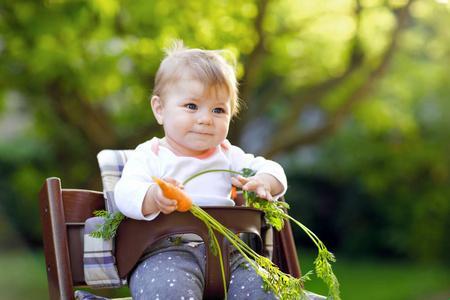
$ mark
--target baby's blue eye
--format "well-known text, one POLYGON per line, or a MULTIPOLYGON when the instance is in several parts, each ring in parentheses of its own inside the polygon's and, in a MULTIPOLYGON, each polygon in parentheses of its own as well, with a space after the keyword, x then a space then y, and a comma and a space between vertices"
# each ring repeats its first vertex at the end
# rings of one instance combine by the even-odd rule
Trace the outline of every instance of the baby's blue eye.
POLYGON ((217 114, 224 113, 225 113, 225 110, 222 108, 214 108, 213 111, 215 113, 219 113, 217 114))
POLYGON ((191 110, 195 110, 197 109, 197 105, 192 103, 188 103, 190 104, 186 104, 185 107, 191 110))

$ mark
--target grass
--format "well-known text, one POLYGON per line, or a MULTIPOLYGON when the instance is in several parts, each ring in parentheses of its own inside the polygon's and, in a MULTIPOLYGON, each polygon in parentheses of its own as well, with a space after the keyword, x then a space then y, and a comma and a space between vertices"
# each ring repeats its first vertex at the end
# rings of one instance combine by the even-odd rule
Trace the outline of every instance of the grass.
MULTIPOLYGON (((40 300, 49 299, 47 283, 47 277, 45 269, 45 261, 44 254, 40 252, 35 253, 22 250, 16 251, 0 252, 0 288, 1 294, 0 299, 16 300, 29 299, 40 300)), ((121 297, 127 295, 127 289, 123 288, 117 291, 113 291, 105 289, 95 291, 94 293, 108 297, 121 297)))
MULTIPOLYGON (((347 300, 365 299, 376 300, 413 300, 450 299, 450 284, 449 277, 450 273, 447 267, 434 264, 416 264, 409 262, 402 262, 377 259, 355 260, 337 255, 337 261, 333 267, 336 275, 340 282, 342 299, 347 300)), ((327 291, 325 285, 313 275, 311 282, 307 282, 305 286, 308 290, 321 294, 326 295, 327 291)), ((313 262, 315 255, 311 253, 300 253, 301 268, 304 273, 313 269, 313 262)))
MULTIPOLYGON (((342 297, 345 300, 361 299, 380 300, 402 300, 449 299, 450 293, 449 271, 445 266, 431 265, 421 265, 403 262, 379 260, 354 260, 338 256, 338 261, 335 265, 335 271, 340 281, 342 297)), ((1 299, 37 299, 48 299, 47 282, 43 252, 36 253, 24 251, 14 252, 10 251, 0 253, 0 289, 2 293, 1 299)), ((300 252, 303 273, 312 268, 314 254, 300 252)), ((319 280, 315 279, 306 285, 306 289, 326 295, 326 290, 319 280)))
POLYGON ((13 251, 8 250, 8 252, 0 252, 0 288, 1 294, 0 299, 9 299, 13 300, 17 299, 48 299, 47 280, 45 270, 45 261, 42 253, 35 253, 24 251, 13 251))

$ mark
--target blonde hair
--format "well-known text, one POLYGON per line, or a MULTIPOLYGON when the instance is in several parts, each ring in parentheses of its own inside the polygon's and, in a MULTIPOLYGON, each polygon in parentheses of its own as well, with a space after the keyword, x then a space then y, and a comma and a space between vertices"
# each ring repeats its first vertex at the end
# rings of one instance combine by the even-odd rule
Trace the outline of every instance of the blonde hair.
POLYGON ((160 65, 156 75, 153 95, 162 96, 168 84, 170 84, 182 78, 186 73, 202 82, 207 86, 212 87, 217 86, 226 88, 230 99, 231 115, 236 115, 239 110, 238 87, 234 66, 235 64, 233 55, 228 55, 227 59, 232 59, 232 62, 227 61, 226 57, 227 51, 223 50, 207 50, 186 48, 182 41, 175 41, 171 47, 165 50, 166 55, 160 65))

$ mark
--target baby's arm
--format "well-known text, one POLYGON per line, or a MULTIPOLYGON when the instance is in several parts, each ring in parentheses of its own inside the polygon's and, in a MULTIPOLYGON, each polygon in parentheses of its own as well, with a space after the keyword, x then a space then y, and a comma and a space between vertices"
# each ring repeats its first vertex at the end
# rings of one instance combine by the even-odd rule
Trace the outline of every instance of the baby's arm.
POLYGON ((254 176, 246 178, 241 176, 233 177, 232 180, 232 184, 237 187, 247 191, 252 191, 256 193, 258 197, 272 201, 274 195, 280 194, 284 189, 283 185, 273 176, 269 174, 265 173, 260 173, 254 176))
MULTIPOLYGON (((133 219, 150 221, 157 217, 160 212, 169 213, 176 209, 172 200, 163 197, 162 193, 157 184, 153 181, 152 176, 160 177, 161 168, 158 162, 158 158, 153 156, 150 144, 151 143, 147 142, 138 146, 129 158, 123 169, 122 176, 115 186, 114 197, 117 208, 126 216, 133 219)), ((177 184, 173 179, 167 178, 167 181, 177 184)))

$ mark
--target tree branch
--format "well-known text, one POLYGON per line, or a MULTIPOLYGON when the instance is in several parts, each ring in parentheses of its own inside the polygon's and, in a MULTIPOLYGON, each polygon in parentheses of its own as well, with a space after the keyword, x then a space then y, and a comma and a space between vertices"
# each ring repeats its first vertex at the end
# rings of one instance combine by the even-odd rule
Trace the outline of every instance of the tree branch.
POLYGON ((283 121, 283 126, 279 129, 282 131, 288 130, 291 124, 295 123, 305 107, 312 103, 319 104, 328 92, 346 81, 353 73, 356 70, 362 66, 364 57, 359 37, 359 32, 362 8, 359 0, 357 0, 356 3, 354 13, 356 21, 356 27, 355 34, 351 42, 350 59, 346 70, 340 76, 336 77, 330 78, 313 86, 307 87, 295 94, 289 102, 293 104, 290 107, 288 116, 283 121))
MULTIPOLYGON (((266 38, 263 27, 265 17, 269 0, 262 0, 257 2, 258 4, 258 12, 254 21, 254 26, 257 36, 257 42, 251 53, 249 55, 244 65, 244 74, 241 81, 240 94, 240 98, 247 102, 245 106, 250 107, 251 95, 250 97, 251 92, 254 88, 258 72, 259 72, 262 60, 266 52, 265 47, 266 38)), ((248 120, 249 110, 247 109, 241 111, 238 117, 234 121, 231 126, 229 135, 228 137, 232 142, 237 143, 242 128, 244 128, 248 120)))
POLYGON ((363 100, 379 78, 385 73, 397 48, 398 38, 402 30, 406 27, 409 16, 409 8, 413 1, 411 0, 403 7, 394 11, 397 20, 397 24, 393 31, 391 41, 383 55, 381 61, 375 69, 370 72, 367 80, 348 97, 342 106, 333 113, 325 124, 318 128, 312 130, 306 133, 301 133, 296 130, 281 131, 274 140, 270 148, 265 151, 264 155, 270 157, 281 152, 291 151, 302 145, 309 144, 316 142, 335 131, 343 122, 348 114, 356 104, 363 100))
MULTIPOLYGON (((348 65, 345 71, 340 76, 331 78, 324 81, 308 87, 304 87, 292 96, 286 96, 289 107, 288 115, 283 118, 281 126, 278 130, 282 132, 290 130, 292 124, 296 123, 299 116, 307 105, 312 103, 319 104, 326 94, 335 87, 346 81, 353 73, 356 70, 362 65, 364 57, 358 33, 359 33, 361 15, 362 7, 359 0, 356 0, 354 12, 356 23, 355 35, 350 43, 351 45, 348 65)), ((266 92, 262 92, 258 99, 258 106, 252 110, 254 112, 250 118, 256 115, 262 115, 267 112, 269 104, 273 101, 274 97, 280 98, 280 91, 277 87, 281 87, 280 81, 276 80, 280 78, 275 77, 271 81, 263 85, 270 86, 266 92)), ((324 14, 311 16, 303 22, 304 26, 295 28, 297 35, 299 31, 303 30, 314 21, 324 16, 324 14)), ((275 35, 280 35, 294 30, 285 29, 276 33, 275 35)))
POLYGON ((78 93, 72 92, 69 95, 63 91, 58 81, 51 82, 47 89, 47 94, 50 100, 50 103, 55 112, 56 116, 62 120, 67 125, 77 130, 86 140, 92 151, 96 151, 116 145, 117 137, 115 130, 110 125, 109 118, 105 111, 102 108, 93 106, 78 93))

